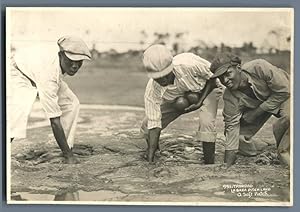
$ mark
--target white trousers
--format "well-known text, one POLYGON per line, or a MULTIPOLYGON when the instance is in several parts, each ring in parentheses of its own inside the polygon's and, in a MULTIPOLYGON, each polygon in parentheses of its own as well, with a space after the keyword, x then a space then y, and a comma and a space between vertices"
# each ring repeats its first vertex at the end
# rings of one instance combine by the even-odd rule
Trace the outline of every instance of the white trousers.
MULTIPOLYGON (((10 74, 7 78, 7 116, 8 136, 11 138, 26 138, 26 130, 29 116, 32 109, 33 104, 36 99, 38 91, 37 88, 32 85, 29 79, 26 78, 18 69, 12 68, 10 74)), ((74 137, 79 113, 80 105, 78 98, 76 96, 70 89, 65 82, 62 81, 60 87, 58 91, 58 104, 62 112, 60 119, 63 128, 66 136, 69 147, 72 148, 74 143, 74 137)))

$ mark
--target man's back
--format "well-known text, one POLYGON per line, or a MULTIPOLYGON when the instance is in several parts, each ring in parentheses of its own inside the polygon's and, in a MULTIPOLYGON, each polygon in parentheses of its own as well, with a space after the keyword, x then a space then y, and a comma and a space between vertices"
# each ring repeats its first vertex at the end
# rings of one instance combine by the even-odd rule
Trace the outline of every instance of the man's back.
POLYGON ((54 45, 37 45, 37 44, 28 47, 17 49, 15 54, 12 59, 20 71, 32 80, 36 82, 42 80, 42 78, 49 76, 57 75, 58 55, 58 47, 54 45))

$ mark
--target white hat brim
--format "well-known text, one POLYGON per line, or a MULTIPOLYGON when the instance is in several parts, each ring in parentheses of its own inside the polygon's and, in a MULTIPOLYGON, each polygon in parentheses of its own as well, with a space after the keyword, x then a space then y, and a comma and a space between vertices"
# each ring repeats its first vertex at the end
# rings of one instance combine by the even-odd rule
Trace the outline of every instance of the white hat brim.
POLYGON ((91 60, 91 58, 86 55, 80 54, 76 54, 68 52, 64 51, 66 52, 64 52, 67 57, 71 60, 75 61, 86 60, 91 60))
POLYGON ((163 77, 167 75, 172 72, 174 67, 173 63, 170 64, 170 65, 161 71, 155 72, 149 72, 148 70, 148 77, 151 78, 155 79, 163 77))

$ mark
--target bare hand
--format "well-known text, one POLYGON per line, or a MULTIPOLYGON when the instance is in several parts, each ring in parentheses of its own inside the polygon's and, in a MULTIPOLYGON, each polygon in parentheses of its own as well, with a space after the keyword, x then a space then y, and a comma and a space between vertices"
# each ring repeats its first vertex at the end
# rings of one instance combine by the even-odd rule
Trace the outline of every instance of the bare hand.
POLYGON ((202 106, 197 104, 193 104, 184 109, 185 114, 186 113, 194 111, 200 108, 202 106))
POLYGON ((214 89, 216 90, 216 98, 220 98, 223 94, 224 92, 224 88, 222 87, 218 87, 214 89))

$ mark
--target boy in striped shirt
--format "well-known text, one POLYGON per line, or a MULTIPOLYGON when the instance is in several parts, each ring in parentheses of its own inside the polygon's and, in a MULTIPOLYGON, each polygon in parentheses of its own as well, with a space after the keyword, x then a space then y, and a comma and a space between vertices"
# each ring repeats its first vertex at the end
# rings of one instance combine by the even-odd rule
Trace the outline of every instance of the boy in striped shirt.
POLYGON ((165 46, 156 44, 150 47, 144 52, 143 63, 148 73, 149 81, 147 85, 144 97, 145 105, 145 112, 146 116, 143 121, 141 128, 141 132, 143 133, 148 145, 146 155, 148 162, 154 162, 155 153, 159 146, 159 139, 161 130, 165 128, 170 123, 182 114, 194 111, 200 108, 199 115, 199 127, 196 136, 197 140, 203 142, 204 164, 214 164, 216 134, 216 119, 218 102, 222 92, 222 85, 216 81, 209 78, 214 74, 209 69, 210 63, 204 59, 192 53, 183 53, 173 57, 171 53, 165 46), (184 96, 188 92, 195 92, 201 94, 198 102, 189 106, 182 111, 178 111, 174 103, 178 97, 184 96))

